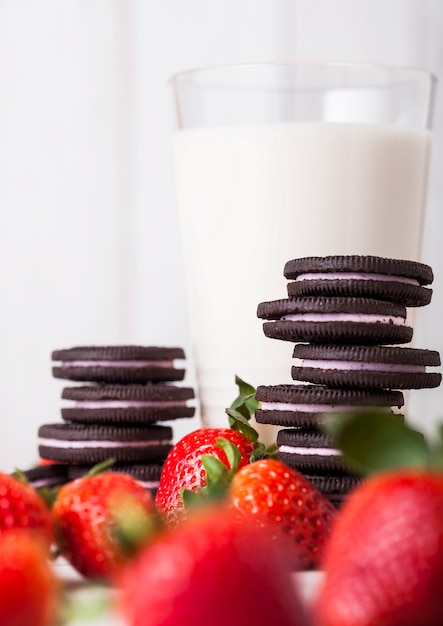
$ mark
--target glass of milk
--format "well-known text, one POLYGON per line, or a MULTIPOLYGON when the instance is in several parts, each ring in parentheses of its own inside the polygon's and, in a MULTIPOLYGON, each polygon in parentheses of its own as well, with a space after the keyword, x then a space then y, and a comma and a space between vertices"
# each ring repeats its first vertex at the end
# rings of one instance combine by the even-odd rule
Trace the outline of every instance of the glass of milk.
POLYGON ((183 238, 190 323, 203 423, 214 427, 228 424, 224 410, 236 396, 235 374, 256 386, 292 382, 290 374, 293 344, 265 338, 255 312, 259 302, 287 297, 283 268, 288 259, 313 255, 362 254, 420 260, 431 139, 430 120, 435 79, 428 72, 409 68, 337 63, 271 63, 214 67, 183 72, 172 77, 178 124, 175 140, 176 183, 183 238))

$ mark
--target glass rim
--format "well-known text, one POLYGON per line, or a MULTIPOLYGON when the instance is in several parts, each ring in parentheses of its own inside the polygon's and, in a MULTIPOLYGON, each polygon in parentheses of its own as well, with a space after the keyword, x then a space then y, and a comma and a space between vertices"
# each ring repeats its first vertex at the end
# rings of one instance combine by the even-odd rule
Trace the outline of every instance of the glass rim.
POLYGON ((438 81, 437 75, 429 70, 419 67, 379 63, 365 62, 341 61, 309 61, 302 60, 298 61, 268 61, 244 62, 210 65, 197 67, 179 71, 174 73, 170 77, 168 81, 175 84, 183 78, 194 75, 214 72, 218 70, 241 69, 249 69, 263 67, 295 67, 299 66, 310 67, 336 67, 363 68, 382 71, 403 72, 413 73, 422 77, 427 77, 434 87, 438 81))

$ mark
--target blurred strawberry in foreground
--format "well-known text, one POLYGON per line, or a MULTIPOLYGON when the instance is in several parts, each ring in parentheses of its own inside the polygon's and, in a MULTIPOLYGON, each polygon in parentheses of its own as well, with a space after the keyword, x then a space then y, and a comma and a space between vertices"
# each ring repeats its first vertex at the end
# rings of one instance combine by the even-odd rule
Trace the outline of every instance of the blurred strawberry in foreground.
POLYGON ((229 500, 237 511, 261 525, 268 525, 273 538, 286 539, 288 552, 293 568, 308 569, 317 566, 324 546, 330 534, 336 513, 335 507, 307 480, 300 473, 277 460, 263 459, 244 467, 233 476, 228 495, 229 500))
POLYGON ((286 558, 277 541, 271 541, 265 529, 244 521, 240 522, 232 510, 211 507, 198 515, 192 516, 177 528, 164 533, 142 551, 136 559, 125 568, 122 579, 122 609, 129 626, 242 626, 249 624, 268 626, 273 623, 282 626, 306 626, 307 622, 293 586, 286 558))
MULTIPOLYGON (((147 519, 155 520, 155 507, 151 492, 143 487, 130 475, 114 472, 107 472, 94 476, 87 476, 68 483, 61 488, 53 507, 53 512, 59 537, 61 552, 76 570, 86 577, 102 579, 108 579, 113 576, 127 557, 126 548, 117 535, 120 523, 126 517, 135 520, 134 512, 140 511, 139 517, 144 527, 147 519)), ((133 528, 133 532, 137 534, 137 528, 133 528)))
POLYGON ((340 417, 331 426, 337 437, 337 442, 350 462, 354 462, 360 471, 381 472, 378 476, 370 477, 350 495, 339 515, 325 551, 324 563, 325 579, 315 605, 315 614, 317 626, 440 626, 443 622, 443 605, 441 596, 443 587, 443 472, 443 446, 429 447, 422 435, 390 416, 377 414, 340 417))
POLYGON ((45 538, 48 548, 53 539, 53 522, 51 514, 47 506, 41 497, 31 486, 12 476, 0 472, 0 535, 14 528, 22 528, 37 531, 45 538))
POLYGON ((0 626, 54 626, 57 622, 59 603, 59 589, 47 559, 47 545, 41 542, 41 536, 22 529, 14 529, 0 536, 0 626))
POLYGON ((238 448, 240 455, 238 467, 248 464, 256 444, 240 432, 227 428, 203 428, 192 432, 184 437, 173 447, 165 461, 155 502, 160 513, 169 526, 175 526, 186 517, 187 510, 181 496, 183 489, 195 492, 200 488, 206 486, 206 472, 203 466, 202 459, 204 455, 211 456, 222 462, 228 468, 229 462, 224 449, 220 445, 220 437, 232 443, 238 448))

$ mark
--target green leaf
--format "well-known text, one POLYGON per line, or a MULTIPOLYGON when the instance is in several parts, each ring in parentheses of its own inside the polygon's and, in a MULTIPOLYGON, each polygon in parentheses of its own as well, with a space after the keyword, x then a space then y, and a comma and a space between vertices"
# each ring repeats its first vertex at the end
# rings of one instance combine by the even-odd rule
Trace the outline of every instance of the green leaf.
POLYGON ((203 496, 198 493, 192 491, 188 489, 182 487, 180 491, 180 495, 182 500, 186 507, 190 509, 195 508, 202 505, 203 496))
POLYGON ((276 458, 278 450, 278 446, 277 443, 273 443, 268 446, 265 451, 265 455, 263 455, 267 458, 272 458, 272 459, 276 458))
POLYGON ((257 461, 265 457, 266 453, 266 448, 264 444, 262 443, 258 443, 256 447, 253 451, 250 456, 249 462, 252 463, 257 461))
POLYGON ((235 382, 239 389, 239 393, 229 408, 236 410, 242 414, 246 419, 250 419, 254 414, 260 403, 255 398, 255 388, 251 385, 243 380, 238 376, 235 376, 235 382))
POLYGON ((401 467, 428 467, 432 464, 430 449, 422 433, 414 430, 393 415, 382 411, 374 410, 330 415, 325 426, 325 430, 334 437, 335 445, 341 450, 346 461, 362 474, 369 474, 401 467))
POLYGON ((108 594, 104 588, 96 586, 93 591, 99 593, 90 593, 89 597, 83 597, 82 594, 76 593, 72 594, 72 597, 66 598, 64 603, 63 610, 62 623, 65 624, 73 622, 82 622, 91 623, 94 619, 94 623, 100 617, 105 617, 105 613, 110 618, 112 603, 108 594))
POLYGON ((230 474, 228 469, 224 463, 212 455, 203 455, 201 461, 206 472, 207 482, 207 486, 199 490, 201 493, 206 495, 213 499, 217 499, 225 495, 230 483, 230 474))
POLYGON ((144 509, 133 497, 120 501, 113 507, 113 511, 114 526, 112 530, 112 536, 117 543, 121 551, 128 557, 135 555, 140 549, 154 538, 162 528, 163 524, 159 515, 153 513, 149 515, 144 509))
POLYGON ((17 468, 15 468, 15 470, 12 475, 15 478, 21 482, 26 483, 24 484, 29 484, 29 482, 25 474, 21 469, 17 468))
POLYGON ((214 456, 206 454, 201 457, 202 464, 206 474, 206 486, 200 487, 195 491, 182 488, 180 492, 181 498, 187 508, 194 508, 201 506, 210 501, 222 499, 227 493, 231 479, 231 473, 224 463, 214 456))
POLYGON ((225 410, 229 417, 230 427, 234 430, 236 430, 240 432, 250 439, 251 441, 256 442, 258 439, 258 432, 251 426, 246 418, 239 412, 230 408, 225 410))
POLYGON ((93 466, 86 475, 86 476, 90 477, 98 475, 108 470, 115 463, 115 459, 111 458, 110 458, 93 466))
POLYGON ((221 437, 216 439, 216 445, 224 451, 228 460, 229 466, 229 474, 231 475, 235 474, 238 470, 240 464, 241 458, 241 454, 237 446, 225 438, 221 437))

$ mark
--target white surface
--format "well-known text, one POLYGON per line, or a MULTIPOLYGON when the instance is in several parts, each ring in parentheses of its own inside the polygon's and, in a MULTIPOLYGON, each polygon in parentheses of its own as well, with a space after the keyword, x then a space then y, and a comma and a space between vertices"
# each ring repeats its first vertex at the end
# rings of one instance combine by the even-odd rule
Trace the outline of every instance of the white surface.
MULTIPOLYGON (((174 116, 168 78, 172 73, 192 67, 244 61, 324 60, 331 59, 423 66, 443 75, 443 3, 439 0, 252 0, 213 2, 198 0, 130 0, 123 2, 104 0, 20 0, 3 0, 0 9, 0 468, 27 467, 36 457, 38 425, 59 420, 61 383, 50 378, 50 350, 85 343, 137 343, 180 344, 191 351, 187 324, 182 255, 174 188, 173 159, 174 116)), ((424 256, 436 272, 433 304, 417 314, 417 346, 443 351, 443 247, 440 240, 443 229, 443 178, 440 174, 443 162, 443 95, 441 84, 435 108, 435 132, 424 256)), ((443 415, 443 388, 411 394, 416 418, 427 427, 443 415)), ((182 433, 197 422, 185 420, 175 427, 182 433)))

